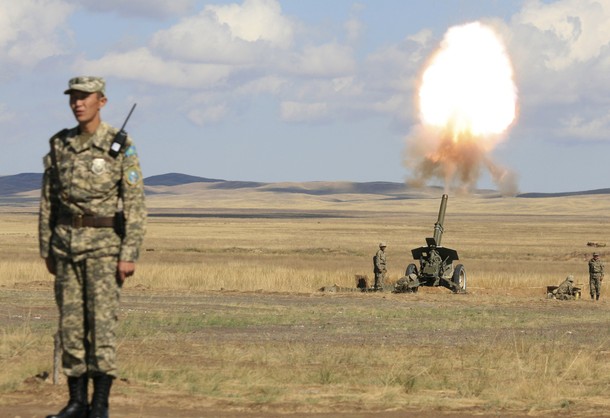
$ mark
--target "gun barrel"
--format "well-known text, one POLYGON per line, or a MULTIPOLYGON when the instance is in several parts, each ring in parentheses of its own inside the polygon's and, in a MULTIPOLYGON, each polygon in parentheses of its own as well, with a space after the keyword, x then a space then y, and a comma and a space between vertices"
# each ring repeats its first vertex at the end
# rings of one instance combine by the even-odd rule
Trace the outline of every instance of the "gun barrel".
POLYGON ((447 205, 448 195, 443 193, 442 197, 437 221, 434 226, 434 240, 437 246, 441 246, 441 241, 444 228, 443 229, 444 219, 447 205))

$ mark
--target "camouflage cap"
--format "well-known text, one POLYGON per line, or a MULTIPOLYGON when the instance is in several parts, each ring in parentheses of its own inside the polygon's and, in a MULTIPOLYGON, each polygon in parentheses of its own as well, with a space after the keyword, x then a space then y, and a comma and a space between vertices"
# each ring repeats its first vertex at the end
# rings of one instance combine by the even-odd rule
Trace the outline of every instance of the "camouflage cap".
POLYGON ((379 245, 380 248, 385 247, 387 247, 386 243, 384 242, 380 242, 379 245))
POLYGON ((595 256, 599 256, 599 253, 595 252, 593 254, 594 258, 595 256))
POLYGON ((567 278, 568 281, 573 282, 574 280, 574 279, 573 275, 568 275, 567 278))
POLYGON ((105 95, 105 81, 102 77, 84 76, 78 76, 80 77, 75 77, 69 80, 69 88, 63 94, 69 94, 73 90, 86 92, 91 93, 95 92, 99 92, 105 95))

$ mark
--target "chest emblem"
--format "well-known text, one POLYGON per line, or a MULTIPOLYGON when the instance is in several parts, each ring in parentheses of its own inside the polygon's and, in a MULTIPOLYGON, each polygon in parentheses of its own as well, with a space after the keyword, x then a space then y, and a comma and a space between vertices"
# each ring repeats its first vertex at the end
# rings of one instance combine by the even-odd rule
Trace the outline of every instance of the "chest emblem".
POLYGON ((91 166, 91 170, 94 174, 98 175, 103 174, 106 170, 106 161, 102 158, 94 158, 91 166))

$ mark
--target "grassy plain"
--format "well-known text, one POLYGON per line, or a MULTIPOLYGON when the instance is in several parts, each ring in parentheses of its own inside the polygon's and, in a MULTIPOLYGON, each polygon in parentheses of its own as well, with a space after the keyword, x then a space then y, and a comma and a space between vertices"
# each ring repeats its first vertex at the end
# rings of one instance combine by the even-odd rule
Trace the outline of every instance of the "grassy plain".
MULTIPOLYGON (((607 195, 532 199, 450 196, 442 245, 456 249, 467 271, 469 294, 457 296, 442 288, 424 288, 416 295, 344 293, 328 294, 316 290, 331 284, 354 288, 356 274, 371 274, 372 257, 380 240, 387 241, 390 281, 397 281, 410 261, 410 249, 424 245, 436 219, 441 194, 400 200, 364 195, 311 196, 227 191, 204 195, 151 196, 148 232, 135 277, 123 288, 119 354, 123 379, 116 386, 113 408, 124 408, 122 416, 138 416, 144 405, 174 406, 186 416, 192 410, 231 410, 261 414, 322 411, 340 416, 358 411, 447 411, 474 413, 505 412, 592 415, 609 407, 605 395, 610 387, 610 306, 603 297, 599 304, 589 301, 586 263, 593 249, 585 245, 588 241, 607 242, 610 202, 607 195), (570 303, 545 299, 545 286, 561 282, 571 272, 584 287, 585 299, 570 303)), ((30 377, 51 369, 52 339, 57 320, 52 293, 52 280, 37 255, 36 216, 32 207, 0 209, 0 407, 25 399, 18 394, 37 394, 37 403, 49 411, 63 402, 64 388, 37 387, 30 377)), ((604 260, 607 249, 597 248, 604 260)))

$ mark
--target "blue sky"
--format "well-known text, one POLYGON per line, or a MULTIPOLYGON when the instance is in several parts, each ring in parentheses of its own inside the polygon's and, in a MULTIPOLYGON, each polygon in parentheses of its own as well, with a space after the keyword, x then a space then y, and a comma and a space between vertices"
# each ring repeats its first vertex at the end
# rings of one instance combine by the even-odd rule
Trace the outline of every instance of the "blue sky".
MULTIPOLYGON (((412 174, 404 164, 407 137, 419 121, 415 100, 422 70, 450 27, 479 20, 501 35, 513 64, 518 95, 518 118, 503 141, 489 155, 495 163, 515 173, 520 192, 559 192, 609 187, 610 109, 610 0, 566 0, 548 1, 506 0, 358 0, 245 0, 241 1, 153 0, 0 0, 0 123, 2 127, 0 175, 41 171, 41 160, 47 149, 47 140, 55 131, 75 125, 63 92, 70 77, 77 75, 99 75, 106 78, 109 103, 103 111, 103 119, 119 127, 133 102, 139 103, 127 129, 136 142, 145 176, 174 172, 228 180, 277 181, 406 181, 412 174)), ((484 171, 476 184, 483 189, 496 187, 484 171)))

